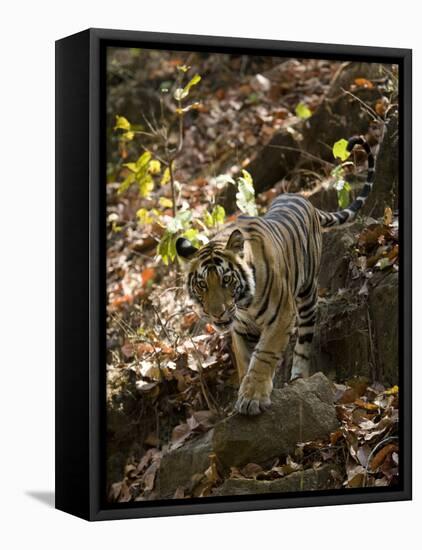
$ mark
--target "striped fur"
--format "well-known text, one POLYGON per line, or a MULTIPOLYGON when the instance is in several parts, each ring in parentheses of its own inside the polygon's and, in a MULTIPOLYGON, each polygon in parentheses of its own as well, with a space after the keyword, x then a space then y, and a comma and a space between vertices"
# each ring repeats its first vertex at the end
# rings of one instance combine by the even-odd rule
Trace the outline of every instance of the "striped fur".
POLYGON ((282 358, 292 332, 297 324, 297 339, 294 350, 292 378, 308 375, 317 304, 317 283, 321 256, 322 228, 342 224, 353 219, 364 203, 371 189, 374 175, 374 159, 366 142, 361 136, 349 140, 349 150, 358 145, 363 146, 368 156, 368 178, 360 196, 346 209, 336 213, 327 213, 317 209, 305 198, 294 194, 283 194, 275 199, 264 217, 241 216, 198 251, 187 239, 179 238, 176 244, 178 254, 189 261, 188 284, 189 294, 218 329, 231 329, 233 344, 240 381, 236 410, 243 414, 255 415, 269 407, 275 367, 282 358))

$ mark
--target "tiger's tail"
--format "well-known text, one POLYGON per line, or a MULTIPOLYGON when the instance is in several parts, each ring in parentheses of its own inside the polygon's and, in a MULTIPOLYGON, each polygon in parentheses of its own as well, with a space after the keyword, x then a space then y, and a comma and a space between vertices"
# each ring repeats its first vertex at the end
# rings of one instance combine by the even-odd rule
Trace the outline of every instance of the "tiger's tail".
POLYGON ((358 211, 363 207, 372 189, 375 173, 375 158, 367 141, 363 136, 356 136, 348 139, 347 151, 351 152, 356 145, 359 145, 363 147, 367 155, 368 169, 366 182, 358 197, 346 208, 337 212, 332 213, 317 209, 322 227, 330 227, 343 224, 354 220, 358 211))

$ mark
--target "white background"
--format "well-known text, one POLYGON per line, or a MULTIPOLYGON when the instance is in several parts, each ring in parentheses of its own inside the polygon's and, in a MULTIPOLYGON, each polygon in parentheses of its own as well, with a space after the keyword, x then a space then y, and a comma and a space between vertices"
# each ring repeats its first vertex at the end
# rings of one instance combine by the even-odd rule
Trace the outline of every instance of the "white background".
POLYGON ((172 0, 32 1, 15 1, 1 3, 0 126, 0 190, 1 237, 0 258, 0 427, 0 542, 3 548, 85 548, 92 544, 97 548, 264 548, 270 546, 278 548, 396 548, 406 540, 420 539, 421 506, 419 460, 421 455, 420 356, 417 352, 418 332, 415 335, 414 382, 415 403, 414 414, 415 502, 381 504, 121 521, 90 524, 55 510, 44 501, 51 501, 54 482, 54 394, 54 293, 54 40, 89 27, 96 27, 370 45, 414 48, 414 97, 414 161, 415 247, 414 254, 415 286, 414 310, 421 306, 420 279, 420 230, 418 209, 422 209, 420 157, 421 70, 421 26, 416 2, 315 0, 260 2, 205 0, 193 2, 172 0))

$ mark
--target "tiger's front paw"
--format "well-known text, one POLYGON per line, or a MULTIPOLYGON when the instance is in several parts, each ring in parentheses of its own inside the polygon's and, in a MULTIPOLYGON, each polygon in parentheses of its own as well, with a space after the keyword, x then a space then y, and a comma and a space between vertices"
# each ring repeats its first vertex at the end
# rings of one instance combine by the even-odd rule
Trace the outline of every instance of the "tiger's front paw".
POLYGON ((270 396, 272 389, 272 381, 265 383, 258 383, 252 379, 254 378, 246 374, 240 387, 237 401, 235 405, 235 409, 238 413, 246 415, 257 415, 269 408, 271 404, 270 396))

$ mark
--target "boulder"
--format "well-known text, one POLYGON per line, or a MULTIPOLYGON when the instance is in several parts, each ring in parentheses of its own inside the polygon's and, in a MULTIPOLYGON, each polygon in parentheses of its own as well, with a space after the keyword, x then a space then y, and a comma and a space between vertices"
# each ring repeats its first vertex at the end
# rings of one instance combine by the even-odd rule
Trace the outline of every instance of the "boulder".
POLYGON ((378 285, 374 286, 369 296, 369 311, 374 333, 374 351, 377 362, 378 371, 377 376, 384 384, 394 385, 399 383, 399 355, 398 338, 397 334, 399 323, 399 273, 391 273, 384 277, 378 285))
POLYGON ((136 421, 139 415, 142 404, 137 394, 136 385, 136 374, 132 369, 122 368, 109 368, 107 374, 107 482, 112 483, 122 479, 128 454, 137 448, 141 427, 136 421))
POLYGON ((213 437, 213 449, 223 467, 228 469, 232 466, 241 466, 251 462, 263 464, 279 456, 285 456, 293 452, 298 442, 303 442, 326 436, 338 426, 330 383, 324 375, 318 373, 305 380, 298 380, 283 388, 273 390, 272 397, 272 405, 269 410, 255 417, 247 417, 236 414, 225 419, 215 426, 213 437))
POLYGON ((243 466, 252 462, 267 465, 275 458, 286 456, 295 450, 297 443, 303 442, 326 436, 337 429, 338 425, 333 399, 331 384, 324 375, 318 373, 305 380, 298 380, 283 388, 273 390, 271 409, 255 417, 247 417, 236 414, 222 420, 210 431, 195 438, 177 449, 169 450, 162 459, 157 484, 157 488, 161 498, 172 496, 178 487, 188 488, 198 474, 203 474, 210 465, 210 454, 215 452, 219 466, 226 472, 233 466, 243 466))
POLYGON ((213 496, 230 496, 254 494, 279 493, 320 490, 337 488, 339 475, 337 465, 326 464, 317 468, 312 468, 292 473, 282 478, 274 480, 241 479, 231 478, 227 479, 224 483, 213 492, 213 496))
POLYGON ((357 236, 361 228, 360 224, 356 222, 352 224, 323 232, 323 241, 321 263, 318 285, 320 289, 324 289, 325 291, 334 292, 341 288, 345 288, 349 282, 350 276, 349 268, 351 252, 356 245, 357 236))
POLYGON ((363 376, 372 381, 378 381, 392 385, 398 383, 399 375, 399 345, 397 333, 399 311, 398 306, 399 293, 398 282, 398 273, 392 272, 387 274, 378 272, 367 286, 368 295, 359 295, 359 286, 352 288, 347 280, 348 275, 346 269, 342 273, 340 259, 333 258, 333 273, 329 283, 333 286, 335 281, 343 280, 348 288, 346 292, 335 295, 319 301, 312 364, 312 372, 322 372, 329 378, 339 382, 343 382, 355 376, 363 376))
POLYGON ((213 451, 212 443, 213 429, 199 436, 180 447, 169 451, 162 458, 158 477, 156 487, 161 497, 171 497, 178 487, 188 487, 192 480, 194 474, 203 474, 210 464, 209 456, 213 451))
POLYGON ((374 184, 372 191, 362 212, 376 218, 384 215, 384 211, 387 206, 394 209, 398 208, 399 165, 399 143, 398 112, 392 114, 386 124, 383 140, 380 146, 377 159, 374 184))
POLYGON ((374 361, 371 355, 371 342, 370 333, 371 327, 366 298, 355 296, 357 292, 349 290, 346 294, 337 295, 319 302, 318 313, 314 341, 314 350, 312 360, 312 371, 320 371, 337 382, 342 382, 354 376, 364 376, 371 380, 375 379, 374 368, 374 361))

